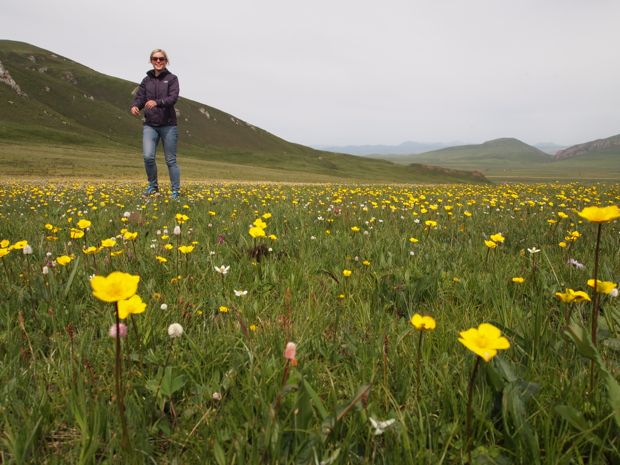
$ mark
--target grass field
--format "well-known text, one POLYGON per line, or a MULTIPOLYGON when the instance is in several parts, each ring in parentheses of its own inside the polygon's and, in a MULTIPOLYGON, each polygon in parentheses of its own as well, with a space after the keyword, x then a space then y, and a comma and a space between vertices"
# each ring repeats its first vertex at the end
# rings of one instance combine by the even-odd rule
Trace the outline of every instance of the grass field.
MULTIPOLYGON (((0 463, 13 464, 441 464, 468 463, 493 464, 616 464, 620 455, 620 303, 615 297, 620 273, 619 221, 602 224, 597 257, 597 226, 577 214, 583 207, 619 204, 619 184, 409 185, 315 185, 187 183, 180 203, 163 196, 142 200, 143 182, 82 182, 69 178, 62 182, 0 183, 0 387, 0 463), (434 318, 435 329, 416 329, 411 319, 415 313, 434 318), (586 282, 595 276, 606 283, 597 295, 586 282), (481 323, 493 324, 507 340, 507 344, 481 323), (112 284, 113 271, 131 274, 112 284)), ((102 176, 127 154, 117 153, 102 176)), ((53 148, 41 153, 54 166, 53 148)), ((10 162, 1 169, 19 176, 10 162)))

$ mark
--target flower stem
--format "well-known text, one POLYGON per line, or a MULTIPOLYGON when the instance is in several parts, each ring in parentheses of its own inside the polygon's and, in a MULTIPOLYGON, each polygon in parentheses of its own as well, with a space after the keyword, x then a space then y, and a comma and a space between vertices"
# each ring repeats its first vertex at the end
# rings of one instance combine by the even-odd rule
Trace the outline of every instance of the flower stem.
POLYGON ((115 345, 115 391, 122 431, 121 442, 121 448, 126 451, 129 447, 129 439, 127 423, 125 413, 124 392, 122 384, 122 366, 121 353, 120 320, 118 306, 118 301, 115 305, 116 330, 115 345))
MULTIPOLYGON (((597 337, 599 306, 598 278, 599 258, 599 253, 602 225, 600 222, 598 225, 595 253, 594 274, 594 294, 592 311, 591 334, 592 343, 596 349, 597 337)), ((595 374, 595 363, 592 359, 590 369, 590 392, 592 392, 594 388, 595 374)))
POLYGON ((467 463, 471 465, 472 463, 471 456, 472 442, 471 423, 472 411, 473 389, 475 378, 480 362, 480 357, 477 357, 469 382, 468 389, 468 398, 466 418, 466 437, 467 463))
POLYGON ((422 329, 419 333, 417 352, 417 361, 416 365, 417 373, 416 399, 419 400, 419 396, 420 386, 422 382, 421 375, 421 355, 423 334, 424 332, 422 329))

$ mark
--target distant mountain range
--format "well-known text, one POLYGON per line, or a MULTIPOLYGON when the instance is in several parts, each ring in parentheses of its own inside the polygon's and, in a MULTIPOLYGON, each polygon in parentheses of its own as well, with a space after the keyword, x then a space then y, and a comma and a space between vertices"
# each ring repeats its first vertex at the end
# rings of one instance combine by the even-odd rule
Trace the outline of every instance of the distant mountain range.
MULTIPOLYGON (((96 164, 95 151, 141 154, 141 120, 130 115, 129 108, 137 84, 103 74, 47 50, 21 42, 0 40, 0 165, 13 165, 8 160, 19 160, 26 175, 28 163, 14 154, 28 152, 33 158, 42 148, 63 147, 78 148, 96 164)), ((388 161, 332 153, 289 142, 232 115, 203 103, 181 97, 176 105, 180 132, 179 153, 209 163, 217 163, 219 168, 228 165, 231 172, 238 171, 239 165, 258 167, 271 173, 296 173, 295 178, 285 175, 283 180, 300 179, 360 180, 370 182, 486 182, 485 177, 477 173, 425 167, 420 165, 403 167, 388 161)))
MULTIPOLYGON (((407 141, 397 145, 384 145, 380 144, 374 145, 347 145, 343 146, 315 145, 314 148, 327 151, 339 153, 343 153, 361 156, 392 155, 412 155, 452 147, 465 145, 461 142, 456 141, 447 143, 438 142, 426 143, 411 141, 407 141)), ((554 154, 558 151, 567 147, 565 146, 547 142, 535 144, 532 146, 550 154, 554 154)))

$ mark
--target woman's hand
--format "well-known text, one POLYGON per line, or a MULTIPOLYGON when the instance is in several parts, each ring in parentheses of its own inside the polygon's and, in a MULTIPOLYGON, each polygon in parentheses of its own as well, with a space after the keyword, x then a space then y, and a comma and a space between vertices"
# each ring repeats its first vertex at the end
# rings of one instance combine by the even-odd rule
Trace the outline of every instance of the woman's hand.
POLYGON ((132 106, 130 112, 131 110, 131 114, 135 116, 139 116, 140 112, 139 108, 135 106, 132 106))
POLYGON ((157 102, 154 100, 148 100, 145 105, 145 109, 149 110, 157 106, 157 102))

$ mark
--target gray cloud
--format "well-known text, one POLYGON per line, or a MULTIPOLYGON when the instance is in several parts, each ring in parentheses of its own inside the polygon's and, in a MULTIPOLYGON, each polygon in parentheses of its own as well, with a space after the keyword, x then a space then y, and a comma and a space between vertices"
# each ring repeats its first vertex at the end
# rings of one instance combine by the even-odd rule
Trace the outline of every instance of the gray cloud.
POLYGON ((171 70, 180 76, 182 95, 222 109, 289 140, 306 144, 347 144, 398 143, 405 140, 481 142, 492 138, 514 136, 531 143, 546 141, 569 144, 620 133, 620 92, 620 62, 615 56, 620 37, 620 2, 609 0, 588 1, 574 0, 415 0, 357 1, 233 0, 229 2, 155 0, 140 2, 110 0, 104 4, 71 0, 24 0, 3 5, 2 38, 25 41, 54 51, 108 74, 138 82, 148 67, 148 51, 159 46, 171 54, 171 70))

